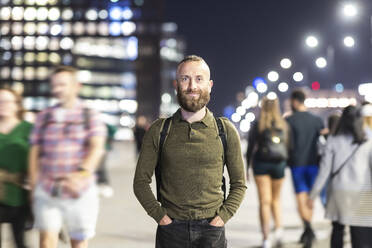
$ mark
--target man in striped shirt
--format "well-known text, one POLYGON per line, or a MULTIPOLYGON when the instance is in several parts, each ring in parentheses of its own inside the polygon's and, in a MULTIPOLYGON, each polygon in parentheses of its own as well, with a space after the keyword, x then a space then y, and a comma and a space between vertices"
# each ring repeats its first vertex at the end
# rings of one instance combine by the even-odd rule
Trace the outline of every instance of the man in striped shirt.
POLYGON ((40 248, 58 247, 58 235, 63 223, 66 223, 71 240, 72 248, 88 247, 88 240, 94 236, 98 210, 98 198, 94 173, 99 162, 104 152, 104 147, 106 132, 104 124, 100 121, 99 114, 85 107, 78 97, 80 86, 77 77, 77 72, 75 68, 63 66, 57 68, 51 75, 51 87, 52 95, 59 100, 58 104, 39 113, 30 140, 32 145, 29 160, 29 174, 32 194, 36 228, 40 229, 40 248))

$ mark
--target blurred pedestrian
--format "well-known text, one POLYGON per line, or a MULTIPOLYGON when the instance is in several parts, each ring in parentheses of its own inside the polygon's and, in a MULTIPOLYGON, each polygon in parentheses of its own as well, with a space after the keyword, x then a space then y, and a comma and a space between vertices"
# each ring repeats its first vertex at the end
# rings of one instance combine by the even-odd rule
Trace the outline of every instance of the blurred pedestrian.
POLYGON ((300 216, 304 224, 304 231, 301 236, 300 241, 307 248, 311 247, 316 237, 311 225, 313 211, 314 210, 307 205, 308 195, 312 187, 319 170, 318 164, 319 160, 317 145, 319 136, 324 127, 322 119, 309 112, 304 104, 306 97, 305 93, 301 90, 294 90, 291 94, 290 102, 292 110, 292 114, 286 118, 290 128, 290 150, 288 163, 291 169, 293 182, 296 195, 296 199, 300 216))
POLYGON ((372 104, 366 104, 362 106, 362 112, 364 124, 364 128, 366 135, 368 139, 372 139, 372 104))
POLYGON ((25 190, 25 180, 27 177, 27 160, 29 148, 29 137, 32 127, 30 123, 23 120, 23 115, 22 98, 14 90, 7 88, 0 88, 0 223, 9 222, 11 225, 14 239, 17 248, 21 248, 25 247, 24 234, 26 221, 30 213, 29 198, 28 191, 25 190))
POLYGON ((225 224, 237 210, 243 199, 246 188, 245 183, 243 157, 242 159, 239 136, 233 124, 225 118, 216 118, 206 107, 210 99, 210 94, 213 82, 210 78, 210 70, 205 61, 200 57, 193 55, 187 57, 180 62, 177 69, 174 85, 177 91, 178 100, 181 107, 171 118, 156 120, 145 135, 136 170, 134 180, 134 191, 137 198, 146 211, 158 224, 156 236, 156 248, 170 247, 174 248, 189 247, 210 247, 223 248, 228 246, 225 237, 225 224), (224 184, 223 175, 224 163, 226 165, 230 180, 230 187, 228 197, 224 200, 224 184), (149 187, 155 170, 159 184, 157 200, 149 187), (159 165, 156 164, 160 156, 159 165))
POLYGON ((328 138, 326 149, 320 165, 320 170, 310 195, 310 199, 308 205, 312 206, 314 200, 328 180, 326 213, 326 217, 332 221, 331 247, 343 248, 344 225, 350 225, 352 248, 372 248, 372 169, 371 165, 372 157, 372 140, 367 141, 363 128, 363 120, 359 108, 352 106, 348 106, 343 111, 341 118, 334 134, 328 138))
POLYGON ((327 139, 330 136, 335 134, 335 131, 337 127, 340 116, 338 113, 333 113, 329 115, 327 119, 327 127, 325 131, 319 136, 318 143, 318 153, 320 157, 322 156, 325 150, 327 139))
POLYGON ((251 162, 258 193, 260 206, 259 210, 260 214, 261 231, 263 236, 263 248, 267 248, 271 247, 271 242, 269 238, 270 228, 270 219, 272 213, 275 224, 275 230, 274 234, 275 242, 277 246, 281 245, 283 232, 282 223, 280 195, 285 173, 286 161, 288 157, 288 127, 286 122, 281 116, 278 98, 270 99, 264 97, 261 104, 260 116, 258 122, 254 122, 248 136, 247 165, 247 173, 251 162))
POLYGON ((106 151, 101 161, 96 173, 97 175, 97 179, 99 190, 99 194, 104 197, 109 198, 113 196, 114 192, 113 188, 111 186, 108 174, 107 165, 107 158, 109 153, 112 149, 115 134, 117 130, 117 127, 113 125, 106 123, 107 132, 107 136, 105 145, 105 149, 106 151))
POLYGON ((145 134, 148 129, 149 124, 147 119, 145 116, 141 115, 136 118, 136 124, 134 128, 134 134, 136 145, 136 150, 138 155, 140 152, 143 140, 145 134))
POLYGON ((54 70, 50 78, 52 95, 60 101, 57 105, 47 108, 38 115, 31 136, 31 144, 29 172, 31 185, 33 192, 33 206, 36 228, 40 230, 40 247, 44 248, 57 247, 58 239, 58 234, 65 222, 71 241, 72 248, 88 247, 88 240, 94 236, 99 206, 98 201, 98 195, 95 180, 95 172, 104 152, 106 129, 98 114, 84 105, 78 98, 78 94, 80 87, 77 77, 77 72, 75 68, 62 66, 54 70))

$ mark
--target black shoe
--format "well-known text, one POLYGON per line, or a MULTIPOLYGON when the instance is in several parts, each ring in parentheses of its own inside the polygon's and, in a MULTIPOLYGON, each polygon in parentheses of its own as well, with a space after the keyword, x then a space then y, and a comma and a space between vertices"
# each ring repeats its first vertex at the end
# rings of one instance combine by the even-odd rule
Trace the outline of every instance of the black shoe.
POLYGON ((302 234, 300 238, 299 244, 300 243, 304 244, 309 242, 311 241, 312 243, 314 239, 315 241, 315 234, 311 228, 306 228, 302 234))
POLYGON ((309 229, 304 232, 304 234, 305 234, 303 238, 303 248, 311 248, 313 243, 315 239, 315 235, 312 229, 309 229))

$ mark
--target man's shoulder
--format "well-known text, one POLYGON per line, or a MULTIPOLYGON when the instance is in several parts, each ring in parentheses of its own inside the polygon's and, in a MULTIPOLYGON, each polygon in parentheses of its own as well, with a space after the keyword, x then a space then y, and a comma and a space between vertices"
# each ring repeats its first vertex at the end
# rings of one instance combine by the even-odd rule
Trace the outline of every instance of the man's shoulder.
POLYGON ((148 130, 149 133, 152 134, 160 133, 160 131, 161 131, 166 119, 168 118, 159 118, 157 119, 151 123, 151 124, 148 130))
POLYGON ((308 111, 296 111, 298 112, 294 112, 290 115, 286 117, 286 120, 289 121, 294 121, 299 120, 314 119, 312 120, 322 121, 322 119, 318 116, 315 114, 308 111))
POLYGON ((235 126, 233 124, 227 117, 222 117, 223 116, 219 117, 215 117, 213 118, 220 119, 222 123, 224 126, 224 128, 228 130, 229 129, 235 129, 235 126))

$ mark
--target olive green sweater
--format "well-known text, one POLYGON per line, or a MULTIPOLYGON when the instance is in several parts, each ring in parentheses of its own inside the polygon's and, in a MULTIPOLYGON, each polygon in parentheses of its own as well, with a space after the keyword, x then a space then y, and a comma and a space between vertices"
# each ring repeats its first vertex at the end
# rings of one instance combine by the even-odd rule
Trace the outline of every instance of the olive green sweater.
POLYGON ((170 128, 162 150, 161 173, 162 183, 160 188, 161 204, 157 201, 150 187, 151 179, 157 163, 160 132, 163 123, 163 119, 156 120, 145 135, 134 178, 134 192, 139 201, 149 215, 159 222, 166 214, 172 218, 183 220, 193 220, 209 218, 219 215, 225 223, 231 218, 241 204, 246 190, 244 169, 239 136, 235 128, 227 119, 223 117, 223 123, 227 139, 226 165, 230 180, 230 188, 227 200, 223 200, 222 182, 223 146, 218 133, 217 125, 212 113, 208 109, 205 116, 200 122, 189 123, 182 119, 181 110, 177 111, 173 116, 170 128))

